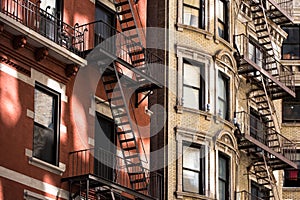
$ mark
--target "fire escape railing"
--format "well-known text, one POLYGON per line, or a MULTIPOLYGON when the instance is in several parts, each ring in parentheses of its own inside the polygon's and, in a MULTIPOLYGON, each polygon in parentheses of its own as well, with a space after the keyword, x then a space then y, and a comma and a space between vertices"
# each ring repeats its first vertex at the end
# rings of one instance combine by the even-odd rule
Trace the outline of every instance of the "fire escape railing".
POLYGON ((64 22, 56 16, 51 14, 46 10, 39 8, 38 5, 29 1, 17 0, 1 0, 0 12, 6 15, 27 27, 33 30, 59 45, 80 56, 83 56, 81 47, 83 42, 83 34, 76 29, 72 26, 64 22))
MULTIPOLYGON (((294 92, 295 90, 295 84, 294 75, 292 71, 287 67, 281 64, 274 56, 270 56, 262 46, 258 44, 251 43, 252 44, 263 53, 263 55, 261 59, 257 59, 256 57, 256 60, 251 59, 251 54, 249 49, 249 45, 252 40, 244 34, 234 35, 235 39, 235 44, 238 51, 238 56, 247 64, 254 68, 265 76, 269 78, 273 78, 278 81, 279 81, 285 86, 294 92)), ((241 65, 246 64, 244 63, 240 63, 240 67, 239 72, 244 72, 243 70, 243 66, 241 65)), ((247 69, 244 70, 247 71, 247 69)))
POLYGON ((280 154, 286 158, 291 161, 294 161, 296 158, 296 144, 284 136, 274 130, 267 127, 265 121, 264 123, 262 119, 259 119, 253 116, 248 113, 243 111, 244 112, 236 112, 236 118, 238 126, 240 131, 243 136, 248 135, 248 136, 273 150, 277 153, 280 154), (279 142, 279 144, 274 144, 274 142, 279 142), (274 148, 271 146, 275 146, 274 148), (273 139, 276 138, 276 140, 273 139), (269 137, 271 136, 272 138, 269 137))
POLYGON ((292 17, 293 15, 293 0, 275 0, 276 4, 277 3, 281 10, 282 10, 287 14, 292 17))
MULTIPOLYGON (((129 53, 141 50, 139 49, 144 48, 141 43, 133 40, 127 35, 119 31, 114 27, 101 20, 96 21, 85 24, 79 26, 75 26, 76 32, 83 33, 83 43, 81 43, 81 49, 84 51, 89 51, 95 48, 99 45, 100 48, 105 49, 109 53, 114 56, 121 59, 127 63, 133 65, 132 61, 132 57, 129 53), (89 44, 86 44, 86 40, 90 42, 89 44), (90 39, 93 38, 93 40, 90 39)), ((161 64, 163 63, 161 58, 147 49, 144 49, 146 53, 146 63, 154 63, 161 64)))
MULTIPOLYGON (((73 177, 83 175, 91 174, 103 179, 110 181, 115 184, 128 188, 132 189, 129 179, 125 164, 125 160, 121 157, 117 155, 100 148, 96 149, 92 148, 71 152, 69 154, 69 165, 68 177, 73 177)), ((140 191, 143 193, 157 199, 162 199, 162 178, 160 174, 152 172, 148 169, 144 168, 146 176, 146 180, 148 184, 148 191, 140 191)))

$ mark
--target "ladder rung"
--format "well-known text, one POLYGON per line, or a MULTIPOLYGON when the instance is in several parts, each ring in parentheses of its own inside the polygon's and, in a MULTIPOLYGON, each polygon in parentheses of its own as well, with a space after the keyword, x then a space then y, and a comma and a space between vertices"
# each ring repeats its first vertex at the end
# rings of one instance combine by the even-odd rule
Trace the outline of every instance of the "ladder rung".
POLYGON ((128 10, 124 10, 120 12, 118 12, 119 15, 123 15, 126 14, 131 13, 131 10, 129 8, 128 10))
POLYGON ((143 179, 137 179, 130 182, 133 183, 135 184, 136 183, 146 182, 146 178, 141 178, 143 179))
POLYGON ((103 82, 104 85, 113 84, 111 83, 115 83, 119 80, 114 79, 112 80, 111 80, 103 82))
POLYGON ((134 29, 137 27, 135 26, 128 26, 130 27, 123 28, 122 31, 125 31, 123 32, 134 29))
POLYGON ((137 171, 139 172, 128 172, 129 177, 130 176, 134 176, 146 173, 142 171, 137 171))
POLYGON ((144 54, 144 50, 138 50, 140 51, 135 51, 129 52, 129 55, 133 56, 141 54, 144 54))
POLYGON ((121 126, 128 124, 129 124, 129 121, 125 121, 127 122, 116 123, 116 125, 121 126))
POLYGON ((128 167, 137 167, 137 166, 141 167, 141 163, 132 163, 125 165, 128 167))
POLYGON ((117 105, 110 108, 114 110, 115 109, 124 108, 124 105, 117 105))
POLYGON ((132 64, 137 64, 145 61, 145 58, 141 58, 143 59, 140 59, 132 61, 132 64))
POLYGON ((125 160, 135 158, 139 157, 139 154, 132 154, 134 155, 125 156, 124 159, 127 159, 125 160))
POLYGON ((123 23, 126 23, 134 20, 133 17, 131 17, 120 21, 121 25, 123 23))
POLYGON ((127 116, 127 113, 120 113, 122 114, 118 114, 114 115, 115 118, 119 118, 127 116))
POLYGON ((264 36, 259 36, 258 39, 262 39, 267 38, 270 36, 268 35, 262 35, 264 36))
POLYGON ((131 147, 123 148, 123 151, 127 151, 136 150, 137 148, 138 147, 135 146, 131 147))
POLYGON ((128 130, 124 131, 118 131, 117 134, 125 134, 132 133, 132 130, 128 130))
POLYGON ((130 139, 119 140, 120 143, 124 143, 128 142, 135 141, 135 138, 128 138, 130 139))

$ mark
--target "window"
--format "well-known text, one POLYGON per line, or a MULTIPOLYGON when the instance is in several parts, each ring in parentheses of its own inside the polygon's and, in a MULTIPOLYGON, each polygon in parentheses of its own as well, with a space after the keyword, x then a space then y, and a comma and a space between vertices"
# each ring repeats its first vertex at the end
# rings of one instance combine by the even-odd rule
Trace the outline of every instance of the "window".
POLYGON ((250 41, 249 44, 249 49, 248 54, 250 55, 248 55, 250 60, 257 64, 258 66, 262 67, 263 65, 263 53, 261 49, 252 41, 250 41))
POLYGON ((227 2, 224 0, 219 0, 218 3, 218 9, 217 13, 218 19, 218 31, 219 37, 224 38, 222 39, 228 40, 228 23, 229 25, 228 18, 228 9, 227 2))
POLYGON ((260 199, 268 200, 270 195, 269 196, 270 191, 269 193, 270 190, 265 187, 261 186, 260 186, 256 183, 252 181, 251 184, 251 200, 262 200, 260 199))
POLYGON ((59 35, 61 31, 59 30, 62 25, 61 23, 60 25, 60 20, 62 20, 62 13, 63 1, 49 0, 51 1, 41 1, 40 6, 41 10, 40 11, 41 22, 40 23, 40 32, 46 37, 47 37, 52 40, 56 40, 59 35))
POLYGON ((95 46, 100 43, 104 40, 112 36, 113 34, 113 29, 110 28, 109 26, 110 26, 114 27, 115 23, 115 16, 112 11, 107 8, 103 6, 99 3, 97 3, 95 15, 95 20, 97 21, 101 20, 103 22, 97 23, 96 23, 94 27, 95 39, 95 46))
POLYGON ((95 141, 95 150, 94 154, 95 160, 94 171, 95 169, 95 174, 105 178, 109 180, 113 180, 114 155, 116 154, 116 141, 115 126, 113 120, 106 117, 97 112, 96 112, 95 135, 94 137, 95 141))
POLYGON ((219 200, 228 200, 230 195, 230 190, 229 192, 230 187, 229 186, 230 184, 229 179, 230 181, 229 170, 229 158, 223 154, 219 152, 219 200))
POLYGON ((59 138, 59 126, 60 104, 59 102, 60 98, 60 94, 48 88, 37 83, 35 87, 34 96, 34 126, 33 149, 33 156, 39 159, 54 165, 58 166, 58 160, 59 138))
POLYGON ((283 99, 283 103, 282 104, 283 110, 282 114, 283 122, 287 123, 290 122, 300 122, 300 86, 296 87, 296 98, 290 97, 286 97, 288 98, 283 99))
POLYGON ((250 134, 252 137, 265 144, 266 140, 265 135, 266 137, 266 126, 261 117, 258 111, 257 111, 252 108, 250 108, 250 134))
POLYGON ((201 149, 201 147, 192 145, 193 146, 189 146, 186 144, 184 145, 183 146, 183 191, 187 192, 191 192, 200 194, 204 194, 205 176, 204 166, 205 166, 204 150, 203 145, 201 149))
POLYGON ((298 24, 297 26, 293 26, 283 27, 283 30, 287 32, 288 34, 288 38, 283 41, 282 50, 282 58, 285 59, 300 59, 300 27, 298 24))
POLYGON ((184 77, 183 84, 183 103, 184 107, 186 107, 196 109, 205 110, 205 93, 204 95, 205 87, 204 76, 205 64, 185 59, 183 65, 183 79, 184 77))
POLYGON ((229 112, 229 78, 221 72, 219 72, 218 75, 218 87, 217 85, 218 91, 218 106, 219 110, 218 110, 220 117, 224 119, 229 120, 230 113, 229 112))
POLYGON ((298 167, 298 171, 297 169, 285 169, 284 172, 284 181, 283 186, 286 187, 300 187, 300 169, 299 171, 300 165, 300 149, 297 149, 295 157, 295 161, 293 162, 297 163, 298 167))
POLYGON ((183 23, 186 25, 188 25, 203 29, 205 28, 205 0, 184 0, 183 3, 183 23))

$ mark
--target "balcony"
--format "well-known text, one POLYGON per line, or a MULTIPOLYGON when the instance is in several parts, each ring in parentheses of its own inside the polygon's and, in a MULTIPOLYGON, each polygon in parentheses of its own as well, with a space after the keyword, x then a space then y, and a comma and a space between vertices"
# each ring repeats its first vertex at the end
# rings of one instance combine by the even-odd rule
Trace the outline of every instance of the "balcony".
POLYGON ((253 40, 243 34, 235 35, 235 43, 238 53, 237 52, 238 68, 238 73, 253 81, 253 83, 256 83, 259 88, 262 88, 261 81, 261 75, 268 81, 269 87, 273 89, 270 91, 271 99, 278 99, 288 95, 295 97, 295 84, 294 75, 292 71, 288 68, 276 60, 274 56, 269 55, 264 47, 258 44, 253 40))
POLYGON ((297 164, 294 163, 296 154, 296 145, 291 141, 282 135, 277 132, 271 127, 268 126, 268 119, 259 119, 245 112, 237 112, 236 115, 237 124, 238 129, 237 136, 239 140, 239 148, 245 150, 250 153, 260 158, 262 152, 267 152, 270 164, 272 165, 273 169, 283 169, 287 167, 297 168, 297 164))
MULTIPOLYGON (((128 198, 150 199, 162 199, 162 178, 159 174, 152 172, 148 169, 144 168, 145 174, 136 173, 138 174, 135 176, 146 176, 144 177, 135 177, 137 180, 143 178, 147 179, 147 189, 138 191, 133 188, 129 180, 129 173, 134 173, 127 171, 124 159, 114 154, 102 149, 87 149, 79 151, 71 152, 69 155, 69 168, 68 175, 61 180, 64 182, 69 182, 71 191, 76 195, 81 196, 86 196, 91 198, 91 194, 95 198, 103 196, 103 192, 108 190, 113 191, 115 195, 124 196, 128 198)), ((127 160, 127 164, 131 164, 127 160)), ((131 167, 130 170, 135 171, 131 167)), ((76 199, 76 196, 71 197, 76 199)))
POLYGON ((0 0, 0 20, 5 26, 5 30, 14 35, 26 35, 29 43, 36 47, 48 47, 50 55, 68 63, 77 63, 81 65, 85 64, 83 57, 81 46, 83 35, 72 26, 64 22, 60 19, 45 10, 41 9, 38 5, 29 1, 17 0, 0 0), (68 52, 64 50, 68 48, 68 52))

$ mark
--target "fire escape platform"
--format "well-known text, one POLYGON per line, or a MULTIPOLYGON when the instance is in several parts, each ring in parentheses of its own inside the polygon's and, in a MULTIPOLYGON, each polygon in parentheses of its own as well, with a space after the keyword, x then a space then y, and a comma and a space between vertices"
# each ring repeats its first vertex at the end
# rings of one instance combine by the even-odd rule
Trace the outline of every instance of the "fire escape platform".
MULTIPOLYGON (((290 23, 294 22, 293 21, 293 17, 283 9, 281 7, 276 1, 272 0, 268 0, 272 7, 271 9, 267 11, 267 14, 270 19, 278 25, 290 23)), ((292 6, 293 1, 286 1, 282 3, 288 3, 290 2, 292 6)))
POLYGON ((288 165, 286 166, 291 167, 297 169, 297 164, 294 162, 290 160, 284 156, 282 154, 278 153, 269 147, 262 143, 258 141, 258 140, 251 136, 246 134, 244 134, 243 138, 248 141, 250 142, 256 146, 262 149, 271 154, 280 161, 281 165, 288 165))
POLYGON ((247 63, 243 64, 245 65, 249 64, 250 66, 250 71, 249 68, 244 71, 243 70, 239 71, 240 74, 244 74, 246 71, 249 75, 249 73, 257 71, 261 73, 262 75, 270 80, 278 86, 285 92, 294 97, 296 96, 295 92, 288 87, 275 77, 271 75, 268 71, 264 69, 248 58, 246 57, 241 58, 247 63), (251 68, 252 66, 252 70, 251 68))
POLYGON ((137 191, 123 186, 108 180, 104 178, 101 178, 95 175, 91 174, 85 174, 83 175, 76 176, 63 178, 60 180, 63 182, 69 182, 69 184, 74 185, 78 185, 83 182, 85 181, 88 182, 88 186, 90 189, 93 188, 97 187, 104 186, 108 187, 113 190, 116 190, 122 193, 123 192, 130 195, 135 196, 133 197, 138 198, 146 200, 153 200, 157 199, 144 194, 137 191))

